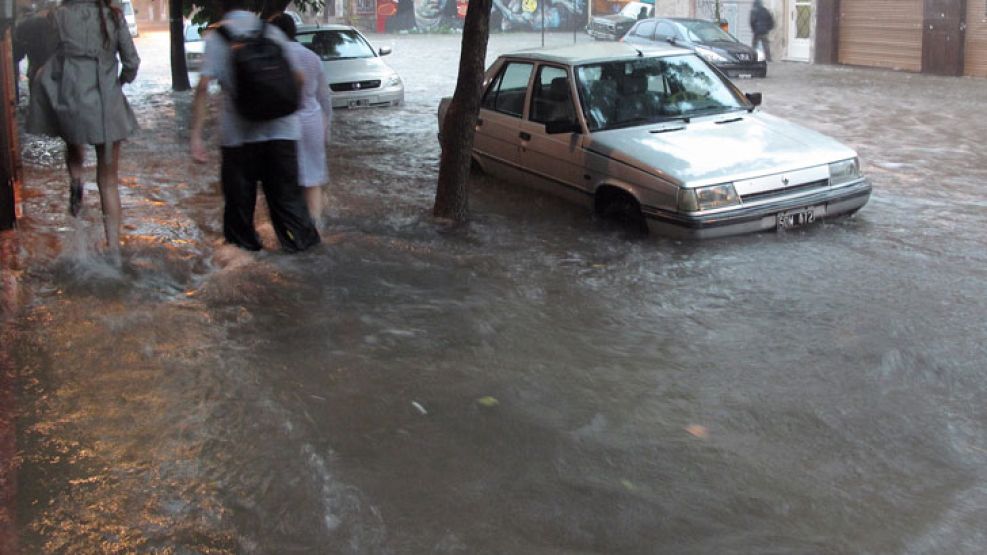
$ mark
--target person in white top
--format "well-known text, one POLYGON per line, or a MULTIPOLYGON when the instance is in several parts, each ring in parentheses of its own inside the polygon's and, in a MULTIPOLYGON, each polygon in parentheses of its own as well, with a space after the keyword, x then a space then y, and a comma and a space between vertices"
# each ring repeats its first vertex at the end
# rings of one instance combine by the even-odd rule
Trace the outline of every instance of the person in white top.
POLYGON ((318 227, 322 219, 322 210, 323 186, 329 182, 326 145, 331 135, 331 120, 332 110, 329 89, 320 57, 316 53, 296 41, 296 25, 291 17, 282 13, 272 18, 271 23, 281 29, 290 41, 289 47, 294 49, 299 65, 299 69, 304 76, 300 106, 296 114, 300 117, 301 135, 298 145, 299 185, 303 186, 307 206, 313 220, 318 227))
MULTIPOLYGON (((319 243, 320 237, 311 219, 298 183, 297 145, 301 135, 301 127, 297 113, 273 119, 258 121, 248 120, 237 111, 233 98, 236 81, 230 43, 217 31, 206 34, 204 60, 193 102, 190 142, 192 158, 199 163, 208 160, 202 134, 208 103, 208 83, 217 80, 225 94, 220 119, 221 164, 220 173, 225 204, 223 232, 227 242, 251 251, 262 250, 262 244, 254 226, 254 218, 258 180, 263 187, 273 227, 283 250, 287 252, 303 251, 319 243)), ((219 0, 225 16, 219 24, 235 37, 262 31, 265 37, 279 44, 299 84, 304 84, 299 63, 284 34, 273 25, 265 24, 253 13, 246 11, 246 0, 219 0)))

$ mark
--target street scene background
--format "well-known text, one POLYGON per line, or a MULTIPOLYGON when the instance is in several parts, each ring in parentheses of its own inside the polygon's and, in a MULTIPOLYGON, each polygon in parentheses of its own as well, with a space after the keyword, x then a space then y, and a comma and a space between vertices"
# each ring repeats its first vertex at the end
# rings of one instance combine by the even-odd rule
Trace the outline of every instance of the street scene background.
MULTIPOLYGON (((253 255, 222 243, 218 162, 194 165, 186 154, 191 93, 170 91, 167 33, 146 31, 136 42, 144 62, 136 83, 125 88, 144 129, 123 147, 121 171, 125 234, 123 271, 109 267, 95 249, 103 239, 91 157, 83 218, 69 219, 62 145, 25 135, 24 215, 16 236, 5 235, 0 353, 0 446, 5 494, 0 499, 0 545, 26 553, 958 553, 982 553, 987 542, 987 325, 987 226, 984 80, 774 62, 766 80, 739 80, 742 90, 764 92, 764 110, 833 136, 857 150, 875 193, 858 215, 780 234, 770 233, 695 243, 639 235, 563 201, 481 175, 472 182, 472 223, 466 232, 447 232, 430 219, 438 166, 436 107, 455 87, 459 35, 372 35, 376 45, 395 48, 387 60, 406 81, 406 104, 395 108, 334 113, 325 244, 301 255, 280 255, 269 224, 259 223, 268 251, 253 255)), ((489 57, 541 42, 540 34, 491 35, 489 57)), ((547 34, 549 44, 568 44, 573 34, 547 34)))

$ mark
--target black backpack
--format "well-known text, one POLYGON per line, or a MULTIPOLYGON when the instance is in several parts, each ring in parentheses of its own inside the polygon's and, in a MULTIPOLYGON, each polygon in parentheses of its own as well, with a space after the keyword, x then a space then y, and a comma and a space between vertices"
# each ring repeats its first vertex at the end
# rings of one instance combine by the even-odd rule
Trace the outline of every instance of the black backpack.
POLYGON ((253 121, 264 121, 286 116, 295 112, 299 106, 300 90, 293 71, 283 52, 281 45, 265 36, 267 23, 262 21, 259 31, 235 38, 226 27, 220 26, 216 31, 230 43, 235 91, 233 98, 235 108, 245 119, 253 121))

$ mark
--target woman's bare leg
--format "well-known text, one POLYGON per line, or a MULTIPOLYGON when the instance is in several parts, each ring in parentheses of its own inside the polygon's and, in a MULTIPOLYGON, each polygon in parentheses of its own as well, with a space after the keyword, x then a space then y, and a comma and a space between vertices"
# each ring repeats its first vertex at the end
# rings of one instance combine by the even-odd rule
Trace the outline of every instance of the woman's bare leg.
POLYGON ((84 157, 84 145, 70 144, 66 142, 66 164, 70 178, 70 195, 69 212, 73 217, 77 216, 81 209, 83 188, 82 180, 84 157))
POLYGON ((322 200, 323 188, 321 187, 304 187, 304 194, 307 206, 313 222, 317 228, 321 228, 322 216, 322 200))
POLYGON ((121 207, 118 185, 118 169, 120 141, 112 143, 109 147, 105 144, 96 146, 97 162, 97 182, 100 194, 104 225, 107 239, 108 253, 115 258, 119 258, 120 248, 121 207))

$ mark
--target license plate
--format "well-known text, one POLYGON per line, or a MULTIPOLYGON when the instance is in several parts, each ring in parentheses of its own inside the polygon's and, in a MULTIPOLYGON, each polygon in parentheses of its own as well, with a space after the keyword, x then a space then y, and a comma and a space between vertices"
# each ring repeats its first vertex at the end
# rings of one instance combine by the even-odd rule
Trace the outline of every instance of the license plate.
POLYGON ((349 101, 348 106, 349 108, 368 107, 369 105, 369 100, 365 99, 359 100, 353 100, 349 101))
POLYGON ((738 73, 737 76, 739 78, 752 78, 752 74, 750 73, 738 73))
POLYGON ((776 230, 788 229, 803 226, 811 223, 815 221, 815 216, 812 209, 805 209, 783 212, 776 214, 776 230))

